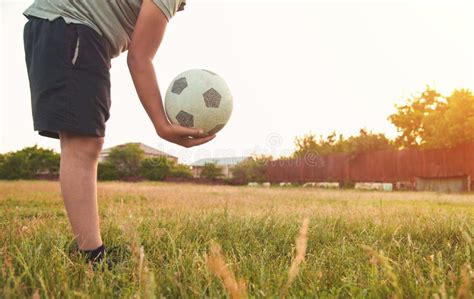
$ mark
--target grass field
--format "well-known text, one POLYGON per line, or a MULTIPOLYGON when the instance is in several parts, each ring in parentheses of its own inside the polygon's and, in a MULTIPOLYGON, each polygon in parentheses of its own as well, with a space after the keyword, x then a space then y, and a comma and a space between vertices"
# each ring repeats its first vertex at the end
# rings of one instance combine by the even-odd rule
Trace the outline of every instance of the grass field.
POLYGON ((56 182, 0 182, 0 298, 28 297, 40 298, 125 297, 210 298, 237 297, 291 297, 424 298, 471 298, 473 281, 474 229, 474 195, 466 195, 423 193, 389 193, 321 190, 297 188, 260 188, 186 185, 157 183, 100 183, 99 200, 104 242, 115 249, 110 258, 123 260, 113 268, 93 271, 76 253, 56 182))

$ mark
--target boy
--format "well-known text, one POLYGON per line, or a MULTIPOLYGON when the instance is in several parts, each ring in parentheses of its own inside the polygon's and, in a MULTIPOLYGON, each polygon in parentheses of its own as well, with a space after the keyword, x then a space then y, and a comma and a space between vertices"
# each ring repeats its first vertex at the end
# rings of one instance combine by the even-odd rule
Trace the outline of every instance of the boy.
POLYGON ((128 50, 127 62, 139 98, 158 134, 161 138, 185 147, 191 147, 211 141, 215 136, 203 136, 202 130, 171 124, 165 115, 152 61, 163 37, 167 23, 176 13, 184 8, 185 0, 80 0, 36 0, 23 14, 29 19, 24 28, 25 55, 30 85, 34 128, 40 135, 60 139, 61 152, 60 173, 60 186, 67 214, 79 249, 84 252, 90 261, 95 262, 102 260, 105 251, 100 232, 96 193, 97 162, 102 148, 105 130, 105 123, 109 117, 110 102, 110 59, 128 50))

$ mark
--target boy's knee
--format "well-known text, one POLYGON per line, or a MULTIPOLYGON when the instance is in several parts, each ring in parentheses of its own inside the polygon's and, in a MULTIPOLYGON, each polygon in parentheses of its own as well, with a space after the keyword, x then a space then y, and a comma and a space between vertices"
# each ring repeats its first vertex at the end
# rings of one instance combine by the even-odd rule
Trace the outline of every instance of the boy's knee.
POLYGON ((73 155, 82 159, 92 160, 96 160, 99 158, 103 145, 104 141, 104 137, 96 137, 79 135, 68 133, 60 133, 61 149, 62 152, 69 153, 73 155))
POLYGON ((85 150, 87 155, 91 158, 97 160, 99 157, 102 150, 103 145, 104 141, 104 138, 100 137, 96 138, 92 138, 92 139, 85 142, 85 150))

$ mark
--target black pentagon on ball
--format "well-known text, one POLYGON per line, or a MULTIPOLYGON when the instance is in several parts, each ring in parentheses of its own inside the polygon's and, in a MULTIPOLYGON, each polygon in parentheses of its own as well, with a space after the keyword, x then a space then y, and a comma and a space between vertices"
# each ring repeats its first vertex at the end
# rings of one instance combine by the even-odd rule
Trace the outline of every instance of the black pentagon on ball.
POLYGON ((182 110, 176 115, 176 118, 179 124, 185 127, 192 127, 194 126, 194 122, 193 115, 190 114, 182 110))
POLYGON ((218 108, 220 104, 222 97, 215 89, 211 88, 203 94, 204 100, 207 108, 218 108))
POLYGON ((213 135, 220 131, 225 125, 226 124, 220 124, 218 125, 217 125, 207 133, 210 135, 213 135))
POLYGON ((172 89, 171 91, 176 94, 180 95, 184 89, 188 86, 187 81, 185 77, 184 77, 177 79, 173 84, 172 89))

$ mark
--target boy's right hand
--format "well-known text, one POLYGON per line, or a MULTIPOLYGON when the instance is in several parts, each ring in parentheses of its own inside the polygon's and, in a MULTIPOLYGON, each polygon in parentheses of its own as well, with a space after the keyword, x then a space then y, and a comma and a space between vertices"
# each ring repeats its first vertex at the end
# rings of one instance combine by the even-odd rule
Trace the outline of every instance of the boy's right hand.
POLYGON ((157 132, 160 137, 168 141, 179 145, 188 148, 206 143, 210 141, 216 137, 216 135, 205 135, 201 129, 189 128, 175 124, 170 123, 170 124, 164 126, 157 129, 157 132))

